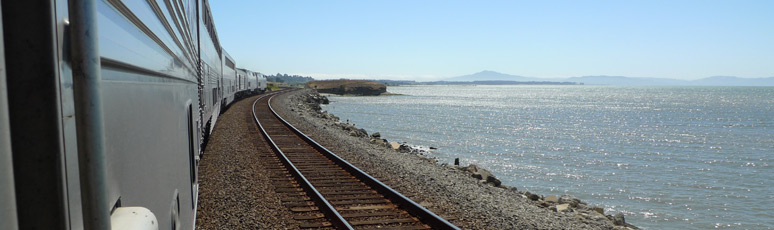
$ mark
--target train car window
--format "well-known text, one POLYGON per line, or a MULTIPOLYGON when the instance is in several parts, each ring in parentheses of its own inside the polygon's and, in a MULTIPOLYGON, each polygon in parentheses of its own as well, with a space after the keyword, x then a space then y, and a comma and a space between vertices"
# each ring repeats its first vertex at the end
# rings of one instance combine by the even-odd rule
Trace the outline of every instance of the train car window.
POLYGON ((236 68, 235 67, 235 63, 231 60, 227 58, 225 59, 226 61, 226 66, 232 69, 236 68))
POLYGON ((212 104, 214 105, 217 101, 218 94, 218 90, 217 88, 213 88, 212 99, 212 104))

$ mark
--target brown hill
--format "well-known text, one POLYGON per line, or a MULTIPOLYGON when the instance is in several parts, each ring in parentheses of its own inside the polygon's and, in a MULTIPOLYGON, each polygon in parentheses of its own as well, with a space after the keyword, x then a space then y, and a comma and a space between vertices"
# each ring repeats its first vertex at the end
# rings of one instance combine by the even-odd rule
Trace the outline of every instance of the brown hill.
POLYGON ((307 88, 316 89, 320 93, 328 93, 342 95, 348 94, 351 95, 358 95, 375 96, 386 92, 386 86, 380 82, 361 80, 327 80, 325 81, 313 81, 307 82, 306 86, 307 88))

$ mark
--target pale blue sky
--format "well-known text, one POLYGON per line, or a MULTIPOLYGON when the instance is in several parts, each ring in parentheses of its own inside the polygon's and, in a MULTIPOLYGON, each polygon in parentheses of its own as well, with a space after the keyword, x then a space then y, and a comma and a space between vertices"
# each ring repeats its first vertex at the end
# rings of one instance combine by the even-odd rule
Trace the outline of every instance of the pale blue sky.
POLYGON ((531 77, 566 77, 596 75, 616 75, 634 77, 657 77, 689 80, 720 75, 753 78, 774 76, 774 1, 746 1, 742 0, 712 1, 634 1, 398 1, 301 1, 211 0, 215 23, 222 44, 240 66, 267 74, 283 73, 307 75, 319 78, 351 78, 433 80, 464 75, 486 70, 531 77))

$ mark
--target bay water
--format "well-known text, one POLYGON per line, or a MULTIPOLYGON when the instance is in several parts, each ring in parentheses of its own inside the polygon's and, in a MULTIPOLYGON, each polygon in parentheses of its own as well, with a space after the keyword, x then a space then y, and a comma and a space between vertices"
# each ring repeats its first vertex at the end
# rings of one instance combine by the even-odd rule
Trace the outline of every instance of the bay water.
POLYGON ((462 165, 475 164, 490 170, 505 184, 543 195, 569 194, 593 205, 604 207, 607 214, 625 213, 627 222, 646 229, 771 229, 774 225, 774 87, 652 87, 517 85, 495 86, 473 85, 405 86, 388 87, 389 92, 404 95, 368 97, 329 96, 332 102, 322 108, 370 132, 379 132, 384 139, 427 147, 436 147, 428 155, 450 165, 458 157, 462 165))

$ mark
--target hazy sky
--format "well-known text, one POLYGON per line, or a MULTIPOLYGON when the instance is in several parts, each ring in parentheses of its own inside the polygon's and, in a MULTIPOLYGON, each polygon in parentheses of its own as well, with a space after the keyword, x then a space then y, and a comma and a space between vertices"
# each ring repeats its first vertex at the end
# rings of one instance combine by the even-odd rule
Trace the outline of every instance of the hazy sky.
POLYGON ((712 76, 774 77, 774 0, 753 1, 735 0, 713 1, 706 0, 692 1, 677 0, 667 1, 453 1, 397 0, 375 1, 302 1, 210 0, 218 33, 223 46, 240 66, 267 74, 283 73, 307 75, 317 78, 362 78, 432 80, 470 74, 484 70, 531 77, 565 77, 595 75, 617 75, 633 77, 657 77, 683 79, 695 79, 712 76))

